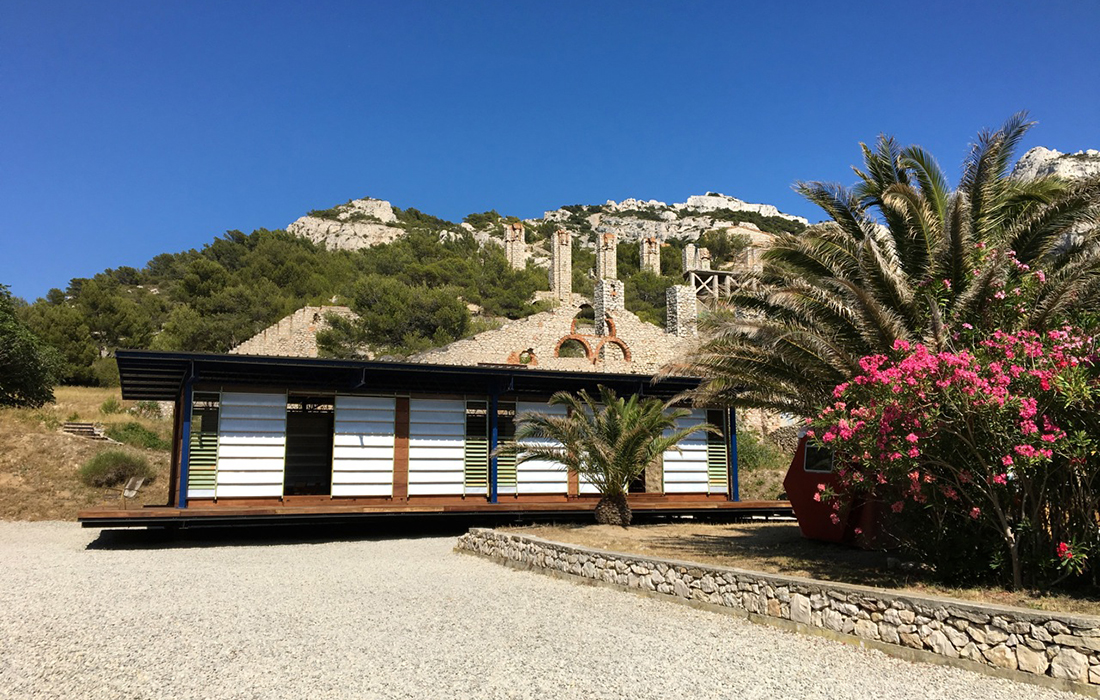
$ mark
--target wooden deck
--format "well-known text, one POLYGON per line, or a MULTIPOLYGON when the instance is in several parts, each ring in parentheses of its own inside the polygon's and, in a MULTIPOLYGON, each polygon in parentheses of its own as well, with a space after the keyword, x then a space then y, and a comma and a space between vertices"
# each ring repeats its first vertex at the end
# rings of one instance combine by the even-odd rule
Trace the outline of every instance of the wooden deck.
MULTIPOLYGON (((532 502, 442 504, 302 505, 227 506, 178 508, 166 506, 150 506, 132 509, 94 508, 79 512, 78 521, 85 527, 191 527, 271 524, 295 522, 334 522, 376 517, 429 516, 511 518, 532 518, 562 516, 580 516, 594 509, 596 499, 578 499, 567 502, 532 502)), ((637 516, 658 515, 665 516, 686 515, 710 517, 737 518, 756 515, 771 516, 792 516, 790 503, 785 501, 711 501, 631 502, 631 509, 637 516)))

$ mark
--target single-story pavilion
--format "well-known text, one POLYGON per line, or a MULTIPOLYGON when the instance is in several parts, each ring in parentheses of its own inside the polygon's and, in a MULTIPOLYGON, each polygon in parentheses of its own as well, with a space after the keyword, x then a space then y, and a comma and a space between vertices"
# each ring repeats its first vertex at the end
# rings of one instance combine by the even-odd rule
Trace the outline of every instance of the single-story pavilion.
MULTIPOLYGON (((552 462, 530 461, 517 465, 514 456, 492 454, 497 447, 513 439, 516 422, 526 413, 564 410, 546 402, 557 390, 596 392, 601 384, 618 392, 668 399, 697 385, 698 379, 671 377, 655 384, 649 376, 540 370, 519 365, 450 366, 392 362, 120 350, 116 354, 124 400, 174 401, 175 421, 168 504, 137 509, 95 508, 78 514, 84 526, 217 525, 298 520, 333 520, 381 514, 486 514, 538 517, 592 510, 599 496, 592 484, 552 462)), ((789 504, 769 501, 741 502, 738 498, 736 416, 732 410, 693 408, 683 426, 707 421, 722 428, 722 436, 697 433, 664 456, 663 464, 629 486, 631 507, 639 514, 706 514, 789 513, 789 504)))

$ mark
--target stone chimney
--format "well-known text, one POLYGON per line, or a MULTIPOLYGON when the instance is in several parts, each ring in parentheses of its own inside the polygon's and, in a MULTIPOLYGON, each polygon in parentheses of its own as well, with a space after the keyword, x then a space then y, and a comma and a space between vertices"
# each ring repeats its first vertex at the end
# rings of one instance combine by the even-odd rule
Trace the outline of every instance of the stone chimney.
POLYGON ((521 270, 526 268, 527 250, 525 238, 525 226, 520 222, 516 222, 508 225, 505 229, 504 234, 504 248, 506 257, 512 269, 521 270))
POLYGON ((691 270, 697 269, 697 253, 695 245, 690 243, 684 246, 682 253, 682 267, 685 272, 691 270))
POLYGON ((656 237, 642 237, 639 242, 640 267, 642 271, 648 271, 659 276, 661 271, 660 246, 660 240, 656 237))
POLYGON ((595 319, 595 333, 601 336, 610 334, 610 326, 607 322, 608 318, 614 318, 616 312, 624 309, 625 296, 624 285, 622 281, 614 279, 602 279, 597 282, 594 289, 593 307, 595 319))
POLYGON ((597 280, 617 278, 617 232, 611 231, 599 235, 596 253, 596 272, 597 280))
POLYGON ((551 292, 557 301, 567 304, 572 304, 572 278, 571 255, 572 241, 570 232, 560 228, 551 236, 551 263, 549 272, 551 292))
POLYGON ((697 335, 697 325, 698 311, 696 294, 690 286, 682 285, 676 285, 668 288, 666 292, 666 327, 667 333, 679 337, 691 337, 697 335))
POLYGON ((702 270, 711 270, 711 253, 708 248, 702 247, 697 250, 697 269, 702 270))

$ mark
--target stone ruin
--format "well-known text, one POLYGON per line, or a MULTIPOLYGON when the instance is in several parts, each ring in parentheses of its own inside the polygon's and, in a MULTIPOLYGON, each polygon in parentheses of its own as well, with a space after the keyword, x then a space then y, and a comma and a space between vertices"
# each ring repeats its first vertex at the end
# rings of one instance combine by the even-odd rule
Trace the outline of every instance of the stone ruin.
POLYGON ((298 310, 230 350, 230 354, 301 357, 318 357, 318 349, 316 335, 329 327, 325 317, 330 313, 347 318, 352 318, 356 315, 346 306, 307 306, 298 310))

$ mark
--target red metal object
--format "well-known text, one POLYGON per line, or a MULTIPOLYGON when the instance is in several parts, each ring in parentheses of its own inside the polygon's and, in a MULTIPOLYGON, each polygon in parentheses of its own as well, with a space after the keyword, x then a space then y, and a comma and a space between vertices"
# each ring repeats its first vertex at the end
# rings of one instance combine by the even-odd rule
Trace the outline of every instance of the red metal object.
POLYGON ((831 515, 837 514, 829 503, 813 498, 819 491, 819 484, 829 487, 835 488, 837 481, 830 458, 828 471, 815 471, 821 465, 811 465, 811 471, 806 470, 807 447, 813 459, 815 450, 808 443, 808 436, 801 436, 794 457, 783 483, 803 536, 810 539, 834 542, 844 542, 847 516, 847 509, 843 507, 838 515, 840 519, 839 523, 832 523, 831 515))
POLYGON ((822 485, 836 492, 838 479, 835 473, 831 453, 811 445, 807 436, 802 436, 783 483, 803 536, 810 539, 849 544, 866 548, 874 546, 879 542, 882 531, 883 510, 878 502, 853 501, 842 498, 839 509, 834 509, 832 504, 814 498, 820 493, 822 485), (838 522, 832 522, 834 514, 838 522))

